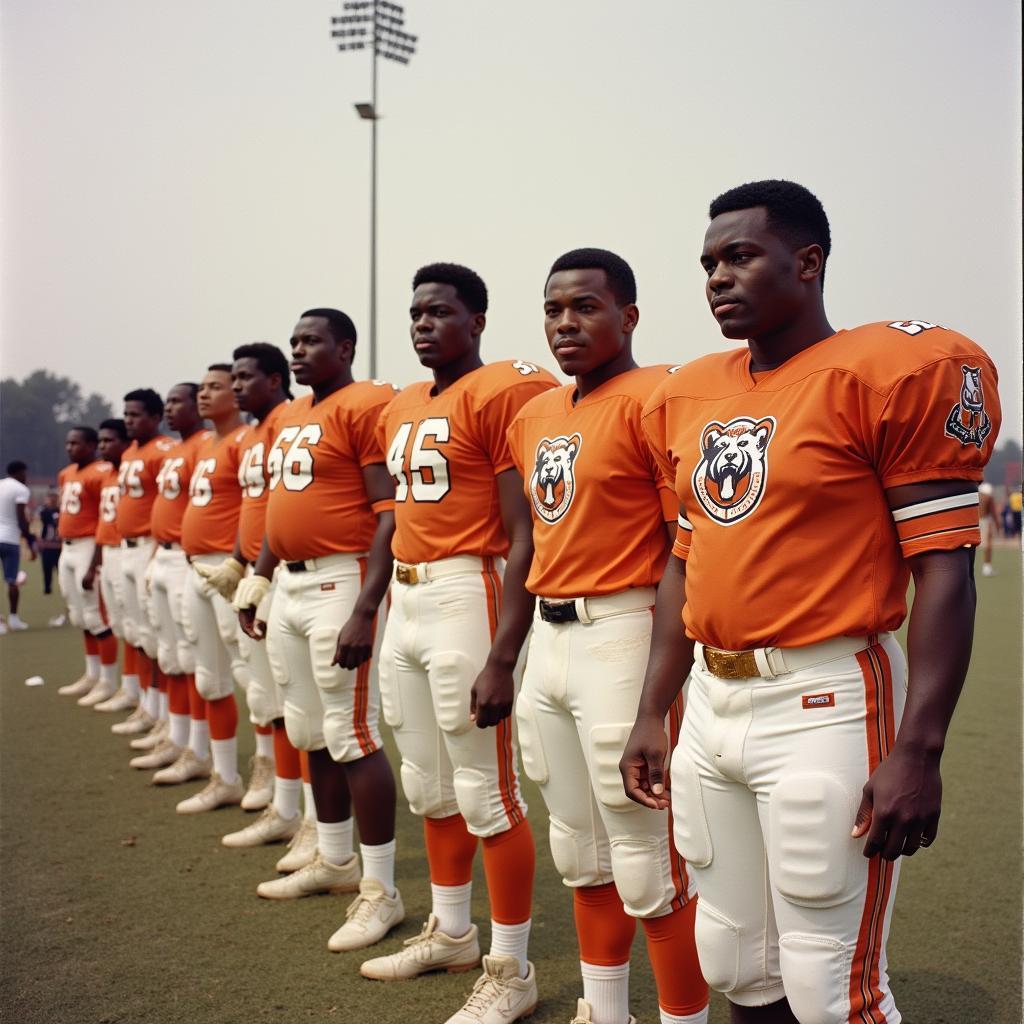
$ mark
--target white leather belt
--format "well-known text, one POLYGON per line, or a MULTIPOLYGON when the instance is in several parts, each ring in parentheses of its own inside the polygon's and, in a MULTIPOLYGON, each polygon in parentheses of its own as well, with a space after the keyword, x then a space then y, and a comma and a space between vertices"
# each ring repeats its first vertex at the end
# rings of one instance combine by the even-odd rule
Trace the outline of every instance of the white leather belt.
POLYGON ((719 678, 728 679, 762 678, 771 679, 856 654, 888 638, 889 632, 862 637, 838 637, 820 643, 798 648, 765 647, 743 651, 727 651, 695 643, 695 661, 702 669, 719 678))
POLYGON ((497 560, 490 556, 458 555, 430 562, 414 563, 395 562, 393 579, 404 585, 413 585, 427 583, 433 580, 454 576, 476 574, 493 571, 497 560))
POLYGON ((611 595, 580 597, 572 599, 539 597, 539 615, 545 621, 551 623, 563 623, 577 621, 585 624, 602 619, 624 614, 647 610, 654 606, 656 595, 655 587, 629 589, 611 595))

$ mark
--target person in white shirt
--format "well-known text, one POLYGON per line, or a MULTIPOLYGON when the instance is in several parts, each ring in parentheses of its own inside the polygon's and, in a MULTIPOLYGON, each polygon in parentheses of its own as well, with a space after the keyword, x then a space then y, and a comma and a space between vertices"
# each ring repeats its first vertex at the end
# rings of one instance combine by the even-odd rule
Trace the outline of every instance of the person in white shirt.
POLYGON ((6 624, 0 619, 0 633, 29 628, 17 613, 20 594, 19 568, 20 562, 20 541, 23 536, 28 546, 30 559, 37 558, 35 538, 30 529, 27 513, 27 505, 31 495, 26 483, 27 467, 23 461, 12 461, 6 468, 7 476, 0 481, 0 558, 7 587, 9 604, 9 616, 6 624))

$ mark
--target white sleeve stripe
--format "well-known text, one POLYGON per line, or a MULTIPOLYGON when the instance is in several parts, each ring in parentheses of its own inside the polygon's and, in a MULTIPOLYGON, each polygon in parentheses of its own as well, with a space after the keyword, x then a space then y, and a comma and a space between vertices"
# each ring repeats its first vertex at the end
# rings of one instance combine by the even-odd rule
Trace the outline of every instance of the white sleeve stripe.
POLYGON ((691 531, 693 530, 693 526, 681 513, 678 517, 678 525, 683 529, 691 531))
POLYGON ((895 522, 901 522, 911 519, 940 512, 976 505, 980 502, 978 492, 969 492, 931 500, 903 507, 892 511, 892 515, 895 522))

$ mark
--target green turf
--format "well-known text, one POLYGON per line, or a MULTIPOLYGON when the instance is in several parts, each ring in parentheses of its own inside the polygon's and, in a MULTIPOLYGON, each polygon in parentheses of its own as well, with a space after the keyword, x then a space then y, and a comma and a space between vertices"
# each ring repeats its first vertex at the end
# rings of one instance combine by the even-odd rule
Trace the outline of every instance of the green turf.
MULTIPOLYGON (((388 985, 365 981, 358 976, 359 955, 329 955, 325 939, 342 920, 345 897, 318 897, 291 903, 261 901, 253 894, 256 883, 271 876, 280 847, 231 852, 219 844, 220 835, 252 819, 237 809, 181 819, 173 806, 194 785, 158 791, 147 785, 148 775, 127 769, 128 743, 109 734, 111 717, 77 708, 55 688, 80 674, 80 641, 74 631, 41 628, 0 639, 0 946, 3 950, 0 1019, 21 1024, 150 1024, 320 1020, 375 1024, 440 1024, 459 1006, 473 976, 437 976, 388 985), (44 687, 26 688, 22 680, 33 673, 45 677, 44 687)), ((999 576, 979 580, 979 618, 973 665, 944 759, 945 805, 939 842, 904 865, 890 947, 892 983, 907 1024, 1016 1024, 1021 1020, 1020 853, 1021 825, 1021 598, 1019 557, 1007 549, 996 552, 999 576)), ((549 862, 543 801, 525 784, 540 853, 531 956, 537 965, 541 997, 535 1022, 567 1024, 580 990, 570 899, 549 862)), ((378 948, 387 953, 416 932, 430 905, 419 825, 402 807, 399 816, 398 880, 407 908, 407 923, 378 948)), ((633 969, 633 1009, 642 1024, 657 1024, 656 1002, 639 935, 633 969)), ((22 612, 30 623, 44 622, 54 605, 42 603, 33 569, 22 612)), ((485 889, 478 863, 474 917, 486 922, 485 889)), ((725 1024, 728 1012, 716 996, 711 1022, 725 1024)), ((251 735, 242 739, 243 756, 251 754, 251 735)))

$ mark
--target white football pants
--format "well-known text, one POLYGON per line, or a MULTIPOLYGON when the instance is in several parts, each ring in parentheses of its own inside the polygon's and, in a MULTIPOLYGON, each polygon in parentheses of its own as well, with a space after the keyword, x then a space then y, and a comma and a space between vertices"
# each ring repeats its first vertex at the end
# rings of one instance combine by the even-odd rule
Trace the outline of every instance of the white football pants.
POLYGON ((177 543, 168 549, 161 544, 157 549, 150 580, 149 610, 152 624, 158 640, 158 663, 161 671, 169 675, 195 673, 195 657, 193 647, 185 633, 183 622, 184 611, 183 606, 186 581, 193 573, 184 553, 177 543))
POLYGON ((760 1006, 786 997, 800 1024, 844 1024, 848 1021, 900 1022, 888 982, 885 947, 900 863, 862 856, 864 840, 849 837, 866 779, 888 752, 899 727, 906 695, 906 662, 897 641, 887 634, 872 645, 843 638, 792 652, 810 666, 772 678, 720 679, 708 673, 698 644, 680 740, 671 761, 671 789, 677 845, 692 869, 700 894, 695 927, 701 966, 709 985, 739 1005, 760 1006))
POLYGON ((94 537, 81 537, 62 541, 61 557, 58 566, 58 580, 60 589, 68 607, 70 620, 73 625, 94 635, 104 634, 109 628, 101 613, 99 587, 95 583, 92 590, 83 590, 82 581, 90 566, 95 549, 94 537))
POLYGON ((149 658, 156 658, 158 653, 157 638, 151 624, 148 608, 149 598, 145 584, 145 574, 153 549, 153 543, 149 537, 132 538, 132 544, 122 540, 122 566, 125 582, 123 594, 125 611, 124 624, 125 638, 128 643, 142 649, 149 658))
MULTIPOLYGON (((262 641, 255 641, 242 630, 236 619, 237 640, 241 656, 248 667, 249 676, 246 696, 251 724, 265 726, 284 716, 282 699, 271 669, 266 638, 262 641)), ((268 608, 272 607, 276 586, 272 585, 265 600, 268 608)), ((247 577, 254 575, 254 568, 251 564, 246 573, 247 577)))
POLYGON ((110 627, 116 636, 123 639, 126 601, 125 590, 127 585, 123 570, 123 549, 119 546, 103 545, 102 562, 93 588, 100 587, 110 627))

